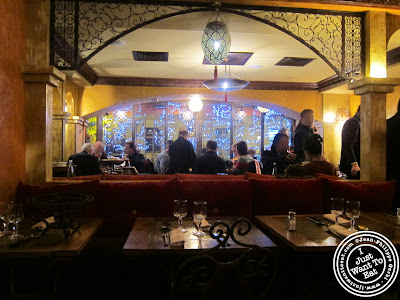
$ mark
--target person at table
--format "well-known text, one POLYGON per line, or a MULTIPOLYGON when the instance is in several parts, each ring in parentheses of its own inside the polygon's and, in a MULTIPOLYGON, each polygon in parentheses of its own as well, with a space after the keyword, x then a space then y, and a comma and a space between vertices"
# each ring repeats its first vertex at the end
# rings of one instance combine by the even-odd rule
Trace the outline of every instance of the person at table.
POLYGON ((195 162, 196 157, 192 143, 188 140, 189 134, 186 129, 181 129, 179 133, 178 139, 171 144, 169 148, 170 166, 169 173, 190 173, 189 169, 194 167, 193 166, 195 162))
POLYGON ((235 166, 236 163, 239 157, 239 155, 237 151, 237 143, 231 146, 232 156, 231 161, 233 166, 235 166))
POLYGON ((351 118, 347 120, 343 126, 342 131, 342 144, 341 148, 340 171, 345 174, 346 174, 348 179, 359 179, 360 177, 360 118, 360 105, 355 115, 351 118))
POLYGON ((130 166, 134 167, 137 169, 138 173, 145 173, 146 167, 145 168, 146 163, 146 160, 144 156, 140 153, 138 151, 134 142, 130 141, 125 144, 124 154, 125 152, 126 156, 121 159, 128 160, 129 160, 130 164, 130 166))
POLYGON ((210 174, 225 173, 226 171, 225 166, 225 162, 222 158, 217 155, 217 142, 211 140, 207 142, 206 148, 206 152, 201 156, 197 158, 194 167, 194 173, 199 174, 210 174))
POLYGON ((387 170, 387 180, 400 180, 400 157, 399 153, 400 147, 400 101, 399 99, 397 112, 394 116, 387 120, 387 170))
POLYGON ((254 148, 249 148, 248 150, 248 154, 254 158, 255 159, 257 159, 256 154, 257 156, 256 151, 254 148))
POLYGON ((301 118, 299 123, 295 130, 294 139, 294 152, 297 156, 297 163, 300 163, 306 160, 304 152, 304 143, 310 136, 314 134, 313 124, 314 122, 314 112, 310 109, 305 109, 300 113, 301 118))
POLYGON ((156 157, 155 165, 154 166, 154 170, 159 174, 167 174, 169 170, 170 160, 169 154, 168 153, 170 145, 174 142, 172 140, 168 140, 166 144, 166 148, 156 157))
POLYGON ((241 141, 236 144, 237 151, 239 156, 236 163, 233 168, 232 170, 232 174, 243 174, 247 172, 261 174, 261 169, 258 161, 253 158, 248 152, 248 147, 246 142, 245 141, 241 141))
POLYGON ((270 151, 264 151, 262 156, 263 170, 263 174, 273 174, 274 164, 276 164, 276 170, 277 174, 284 174, 285 170, 287 169, 289 165, 296 163, 297 155, 288 151, 289 149, 289 137, 285 134, 279 133, 275 135, 270 151))
POLYGON ((107 159, 107 156, 104 150, 104 147, 102 142, 100 141, 96 141, 94 145, 94 154, 98 159, 100 162, 103 159, 107 159))
POLYGON ((289 130, 285 127, 283 127, 279 129, 278 133, 287 135, 288 137, 289 135, 289 130))
POLYGON ((305 157, 309 163, 305 164, 304 166, 307 175, 311 175, 314 176, 318 173, 334 176, 336 176, 336 169, 334 165, 326 160, 322 153, 322 145, 323 141, 322 137, 318 134, 314 134, 306 140, 304 145, 305 157))
POLYGON ((98 158, 94 154, 94 146, 90 143, 85 143, 82 147, 82 152, 71 155, 68 160, 72 160, 72 161, 76 166, 75 172, 75 176, 83 176, 100 174, 102 173, 100 169, 98 158))

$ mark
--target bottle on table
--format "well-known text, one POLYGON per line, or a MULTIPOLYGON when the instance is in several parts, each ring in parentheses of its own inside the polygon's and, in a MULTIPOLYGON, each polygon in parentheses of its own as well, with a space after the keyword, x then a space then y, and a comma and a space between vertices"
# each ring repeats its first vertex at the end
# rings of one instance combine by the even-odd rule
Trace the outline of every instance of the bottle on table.
POLYGON ((69 160, 68 165, 67 173, 67 177, 73 177, 75 176, 74 169, 72 162, 72 160, 69 160))
POLYGON ((273 164, 273 168, 272 175, 277 175, 278 173, 277 169, 277 165, 275 161, 273 164))

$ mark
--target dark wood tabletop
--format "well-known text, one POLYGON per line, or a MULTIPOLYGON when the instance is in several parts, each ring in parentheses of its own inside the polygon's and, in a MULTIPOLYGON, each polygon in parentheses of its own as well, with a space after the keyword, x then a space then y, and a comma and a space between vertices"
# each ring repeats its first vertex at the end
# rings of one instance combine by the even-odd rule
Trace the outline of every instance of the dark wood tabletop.
MULTIPOLYGON (((209 235, 202 237, 201 245, 199 245, 199 239, 192 234, 196 229, 193 222, 193 218, 188 217, 184 219, 183 226, 187 231, 185 234, 185 241, 184 246, 178 247, 164 246, 161 229, 162 226, 165 221, 170 221, 170 230, 178 228, 178 223, 176 218, 150 218, 138 217, 124 246, 123 253, 127 255, 131 255, 166 254, 175 254, 197 252, 200 250, 209 249, 217 245, 217 241, 211 238, 209 235)), ((268 248, 273 248, 277 245, 272 241, 253 224, 251 230, 246 236, 241 236, 235 235, 239 241, 248 244, 268 248)), ((242 252, 245 248, 235 243, 229 238, 230 246, 221 249, 225 251, 236 252, 242 252)), ((236 217, 214 218, 211 217, 206 220, 211 224, 219 219, 231 226, 237 218, 236 217)), ((203 232, 209 232, 205 228, 203 232)))
MULTIPOLYGON (((72 236, 67 239, 65 239, 62 229, 55 229, 51 228, 46 234, 37 239, 31 241, 19 248, 10 248, 9 245, 12 241, 9 240, 7 236, 0 237, 0 258, 39 257, 47 257, 51 256, 56 257, 66 257, 77 256, 84 248, 99 228, 104 221, 100 218, 93 218, 89 219, 80 219, 81 226, 72 236)), ((26 227, 23 220, 21 224, 20 234, 26 235, 30 234, 30 227, 33 223, 26 227)))
MULTIPOLYGON (((267 216, 255 216, 255 224, 268 235, 279 244, 281 242, 296 251, 334 251, 342 239, 337 237, 331 233, 323 231, 320 225, 313 223, 305 218, 312 216, 320 219, 329 224, 334 224, 322 218, 322 215, 296 215, 297 222, 296 231, 290 232, 287 229, 287 221, 288 217, 285 215, 269 215, 267 216)), ((395 225, 395 218, 387 216, 382 213, 363 213, 360 218, 356 220, 356 226, 361 225, 368 227, 368 230, 375 231, 384 235, 391 240, 396 247, 400 248, 400 226, 395 225)))

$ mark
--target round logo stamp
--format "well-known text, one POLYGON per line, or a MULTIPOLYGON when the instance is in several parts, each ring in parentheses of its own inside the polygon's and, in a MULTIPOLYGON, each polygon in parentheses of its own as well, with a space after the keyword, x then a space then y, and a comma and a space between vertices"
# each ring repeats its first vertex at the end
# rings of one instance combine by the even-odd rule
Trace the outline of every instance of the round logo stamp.
POLYGON ((396 249, 389 239, 379 233, 372 231, 364 231, 354 233, 344 239, 338 246, 335 252, 333 262, 333 267, 335 276, 341 286, 351 294, 362 297, 370 297, 378 295, 386 291, 394 283, 399 271, 399 257, 396 249))

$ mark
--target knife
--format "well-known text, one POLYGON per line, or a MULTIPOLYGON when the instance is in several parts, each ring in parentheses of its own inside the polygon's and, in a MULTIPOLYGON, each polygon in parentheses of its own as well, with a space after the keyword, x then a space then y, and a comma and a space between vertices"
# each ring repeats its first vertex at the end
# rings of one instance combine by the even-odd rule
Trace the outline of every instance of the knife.
POLYGON ((21 247, 32 240, 41 237, 43 233, 42 231, 38 231, 38 232, 33 233, 30 235, 9 245, 12 248, 17 248, 21 247))
POLYGON ((325 223, 313 217, 308 217, 305 219, 315 223, 319 225, 326 225, 325 223))

